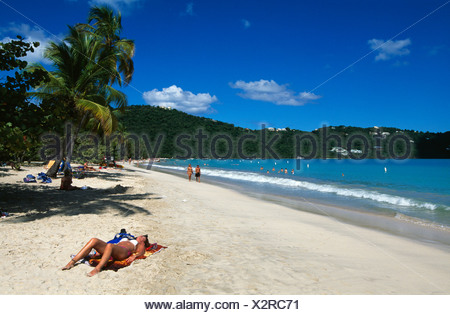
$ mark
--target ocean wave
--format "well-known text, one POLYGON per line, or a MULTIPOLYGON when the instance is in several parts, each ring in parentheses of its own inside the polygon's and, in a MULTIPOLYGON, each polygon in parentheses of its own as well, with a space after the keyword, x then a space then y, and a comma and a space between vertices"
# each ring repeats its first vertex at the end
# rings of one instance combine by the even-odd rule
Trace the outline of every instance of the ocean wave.
MULTIPOLYGON (((232 171, 216 169, 202 169, 202 174, 226 179, 242 181, 248 181, 255 183, 274 185, 278 187, 298 188, 318 192, 353 198, 365 199, 396 206, 421 208, 433 211, 442 206, 427 202, 423 202, 404 197, 398 196, 357 188, 351 188, 341 187, 330 184, 319 184, 306 181, 284 178, 273 176, 268 176, 256 173, 250 172, 232 171)), ((185 171, 184 167, 173 166, 153 165, 158 167, 180 171, 185 171)))

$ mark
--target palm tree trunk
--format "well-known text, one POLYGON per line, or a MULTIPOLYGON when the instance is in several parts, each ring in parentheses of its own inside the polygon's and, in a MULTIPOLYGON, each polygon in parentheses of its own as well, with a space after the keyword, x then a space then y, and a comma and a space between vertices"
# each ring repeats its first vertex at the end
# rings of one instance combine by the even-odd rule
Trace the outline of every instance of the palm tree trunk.
POLYGON ((66 128, 66 163, 65 163, 63 171, 65 171, 68 167, 68 166, 72 159, 75 142, 82 127, 85 121, 89 114, 87 111, 83 116, 74 134, 72 136, 72 125, 67 123, 66 128))

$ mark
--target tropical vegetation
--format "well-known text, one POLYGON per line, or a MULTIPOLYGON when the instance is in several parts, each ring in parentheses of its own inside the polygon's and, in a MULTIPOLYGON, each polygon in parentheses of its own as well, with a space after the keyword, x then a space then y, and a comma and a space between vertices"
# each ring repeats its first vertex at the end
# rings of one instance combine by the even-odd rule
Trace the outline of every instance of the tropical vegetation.
POLYGON ((450 158, 450 132, 434 133, 383 127, 362 128, 345 126, 325 126, 309 132, 287 128, 276 130, 269 128, 252 130, 202 117, 194 116, 177 110, 150 106, 127 106, 127 97, 118 88, 127 85, 131 82, 134 70, 133 58, 135 50, 134 41, 121 37, 122 26, 120 13, 114 13, 109 7, 93 7, 88 14, 87 22, 69 26, 68 33, 62 41, 49 43, 44 56, 52 63, 48 69, 38 64, 29 65, 22 59, 40 43, 27 43, 21 37, 8 43, 0 43, 0 70, 6 77, 0 80, 0 161, 11 160, 18 162, 41 157, 45 146, 40 136, 46 133, 64 135, 58 158, 98 161, 104 156, 113 156, 117 159, 158 157, 193 158, 348 158, 389 158, 393 155, 403 158, 450 158))
POLYGON ((34 148, 38 145, 39 141, 38 135, 45 131, 45 126, 46 122, 49 118, 49 113, 42 108, 30 102, 26 95, 27 90, 35 87, 43 82, 49 81, 46 71, 36 71, 32 72, 23 70, 27 67, 27 62, 20 59, 34 50, 34 47, 38 47, 40 43, 26 43, 22 37, 17 36, 17 40, 13 40, 7 43, 0 43, 0 70, 7 75, 0 83, 0 160, 12 159, 17 162, 16 166, 20 169, 20 163, 25 159, 31 156, 34 148))
MULTIPOLYGON (((40 64, 28 65, 21 60, 16 61, 22 71, 16 78, 30 76, 41 76, 46 79, 34 79, 31 83, 18 89, 22 98, 22 103, 27 104, 28 108, 27 112, 31 112, 31 107, 41 110, 48 109, 53 113, 51 121, 47 121, 47 131, 58 131, 62 134, 64 124, 70 124, 74 131, 72 137, 65 137, 62 153, 59 158, 65 157, 70 163, 75 143, 80 132, 88 130, 95 133, 109 135, 119 126, 115 115, 127 105, 127 99, 124 93, 116 89, 113 85, 127 84, 131 81, 134 68, 132 60, 134 53, 134 44, 132 40, 120 38, 120 33, 122 29, 120 13, 116 14, 108 7, 92 7, 88 17, 88 23, 69 26, 69 33, 61 42, 51 42, 45 50, 45 57, 52 63, 49 71, 40 64), (31 104, 30 98, 34 99, 37 104, 31 104)), ((23 109, 18 107, 14 108, 9 101, 2 110, 12 112, 12 117, 23 109)), ((13 143, 8 140, 8 146, 4 146, 4 155, 14 158, 8 148, 13 147, 13 143)), ((27 51, 34 51, 30 43, 27 51)), ((1 46, 7 48, 12 45, 7 43, 1 46)), ((16 55, 21 58, 25 55, 16 55)))
MULTIPOLYGON (((176 110, 145 105, 127 107, 126 111, 119 116, 119 120, 123 125, 129 134, 141 135, 146 134, 155 146, 158 135, 163 135, 164 139, 159 148, 158 157, 227 158, 241 158, 245 157, 266 158, 295 158, 300 157, 323 158, 450 158, 450 132, 440 133, 425 132, 387 127, 375 127, 364 128, 348 126, 324 126, 310 132, 288 128, 273 129, 269 128, 255 130, 246 128, 237 127, 233 125, 207 118, 195 116, 176 110), (339 154, 339 151, 332 149, 342 147, 349 154, 339 154), (350 154, 351 148, 356 153, 350 154)), ((141 156, 132 156, 133 150, 128 150, 133 158, 148 157, 145 148, 141 142, 141 156)))

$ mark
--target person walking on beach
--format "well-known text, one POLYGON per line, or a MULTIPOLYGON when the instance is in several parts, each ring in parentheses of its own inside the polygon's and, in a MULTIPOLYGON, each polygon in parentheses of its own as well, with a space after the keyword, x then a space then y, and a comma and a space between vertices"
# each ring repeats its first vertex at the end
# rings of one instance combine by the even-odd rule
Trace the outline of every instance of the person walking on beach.
POLYGON ((193 174, 193 170, 191 164, 189 164, 187 170, 187 172, 188 176, 190 182, 191 180, 191 175, 193 174))
POLYGON ((195 170, 195 173, 196 181, 200 183, 200 179, 201 173, 199 165, 198 164, 195 170))

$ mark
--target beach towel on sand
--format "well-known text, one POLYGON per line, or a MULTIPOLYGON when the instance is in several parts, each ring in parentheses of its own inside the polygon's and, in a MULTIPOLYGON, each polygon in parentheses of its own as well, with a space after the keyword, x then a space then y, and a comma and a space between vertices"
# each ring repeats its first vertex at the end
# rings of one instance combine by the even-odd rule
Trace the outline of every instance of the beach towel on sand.
MULTIPOLYGON (((115 261, 110 258, 110 259, 102 269, 105 270, 112 270, 116 271, 122 268, 129 266, 130 264, 126 262, 126 260, 119 261, 115 261)), ((137 259, 143 259, 147 258, 147 257, 157 253, 163 249, 168 248, 166 247, 158 244, 154 244, 152 245, 146 249, 145 253, 141 256, 136 258, 137 259)), ((100 258, 89 259, 89 265, 93 267, 97 266, 100 261, 100 258)))

